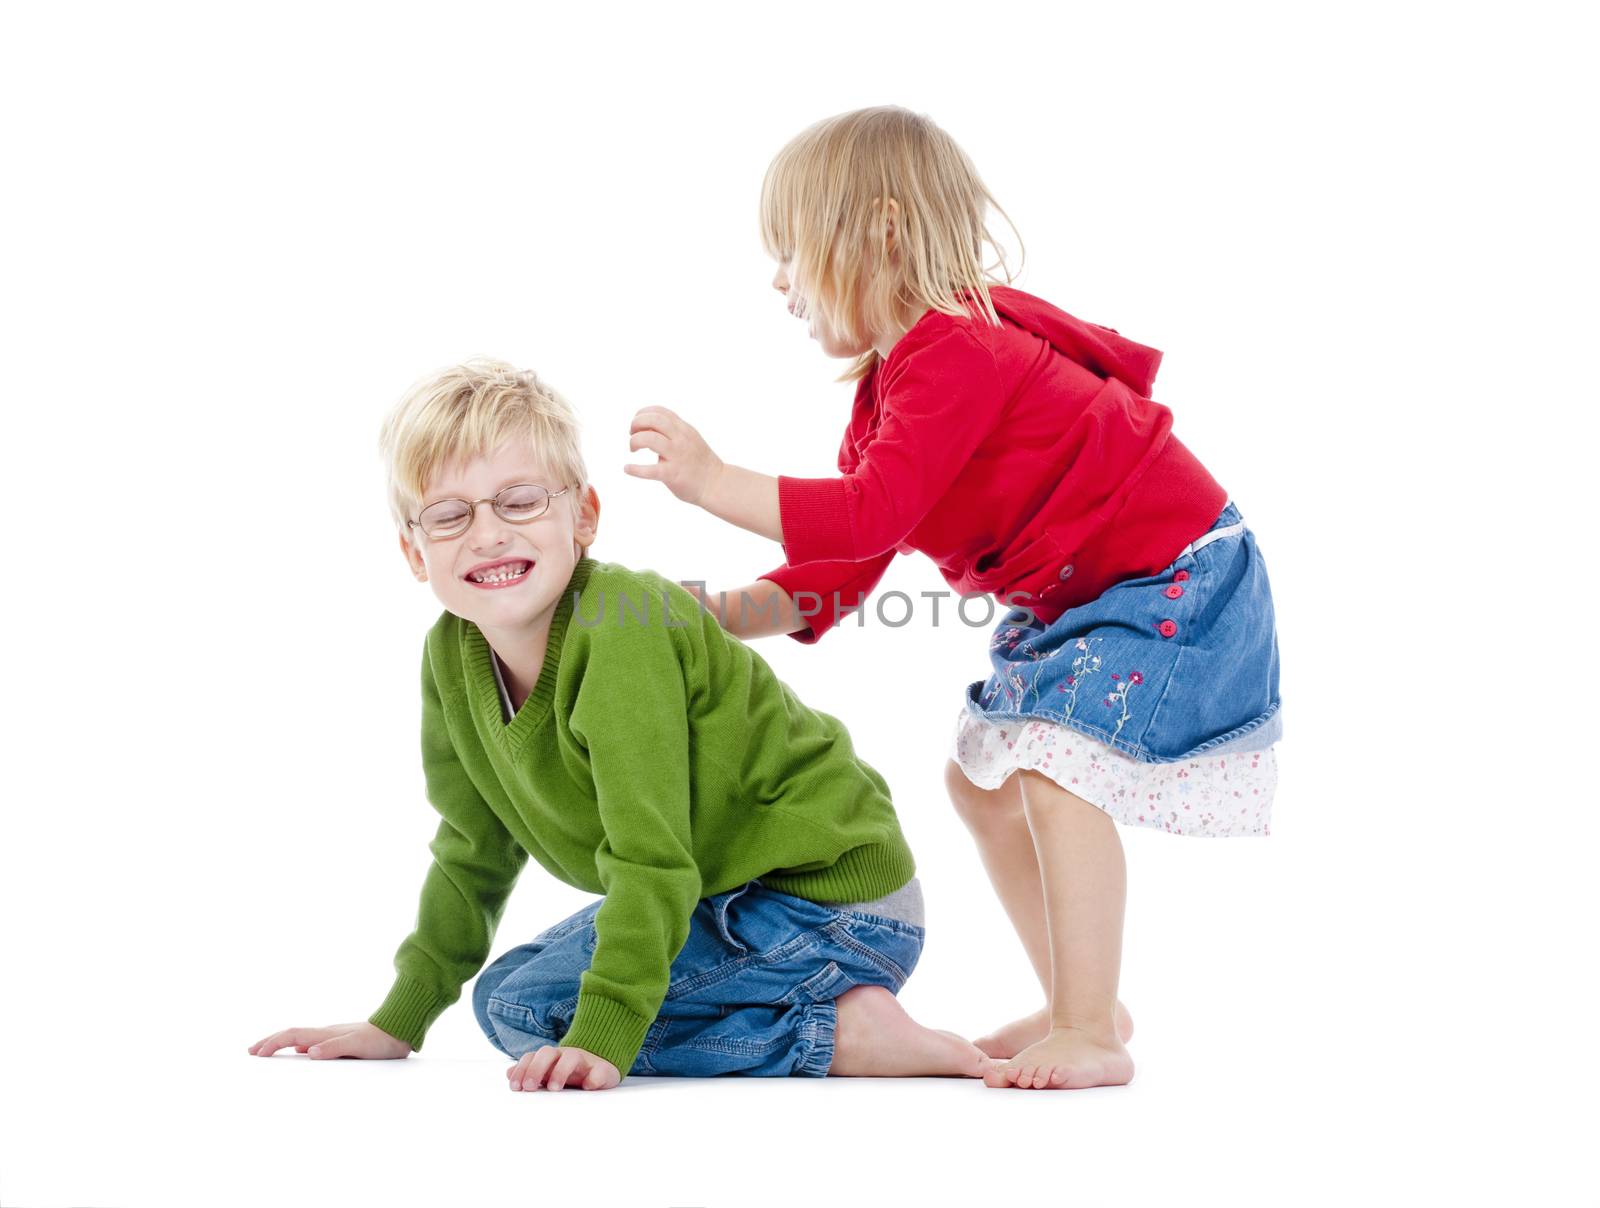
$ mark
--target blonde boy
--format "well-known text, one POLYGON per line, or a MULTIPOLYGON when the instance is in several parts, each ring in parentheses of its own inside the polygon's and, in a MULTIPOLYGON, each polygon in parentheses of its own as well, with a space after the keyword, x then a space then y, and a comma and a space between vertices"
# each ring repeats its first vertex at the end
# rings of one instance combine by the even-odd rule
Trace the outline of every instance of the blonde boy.
POLYGON ((400 548, 414 577, 429 584, 445 610, 426 636, 421 667, 423 761, 429 799, 441 817, 413 931, 397 949, 395 983, 367 1021, 277 1032, 249 1049, 262 1057, 289 1046, 316 1057, 404 1058, 486 961, 504 904, 529 856, 562 881, 604 897, 496 960, 477 980, 473 1006, 488 1039, 516 1063, 507 1071, 512 1090, 615 1087, 625 1074, 982 1075, 984 1055, 962 1038, 916 1025, 893 997, 918 960, 925 934, 914 866, 882 778, 858 757, 838 720, 808 708, 678 583, 591 557, 601 503, 583 468, 576 420, 566 403, 532 373, 486 359, 449 368, 417 384, 388 418, 381 436, 400 548))

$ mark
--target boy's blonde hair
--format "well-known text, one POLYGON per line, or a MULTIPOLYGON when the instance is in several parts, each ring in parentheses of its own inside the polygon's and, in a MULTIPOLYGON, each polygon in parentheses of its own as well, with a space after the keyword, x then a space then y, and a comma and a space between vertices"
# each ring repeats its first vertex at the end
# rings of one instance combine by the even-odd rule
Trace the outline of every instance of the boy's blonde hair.
POLYGON ((565 399, 531 372, 491 358, 475 358, 433 373, 417 382, 389 414, 379 437, 380 452, 385 464, 390 508, 401 533, 406 534, 429 483, 444 466, 490 454, 507 440, 522 441, 561 481, 544 484, 552 489, 574 488, 574 499, 582 495, 587 487, 577 416, 565 399))
MULTIPOLYGON (((972 290, 988 323, 999 325, 986 285, 992 278, 982 262, 982 244, 994 247, 1007 284, 1014 280, 1003 250, 986 226, 986 206, 993 206, 1020 237, 957 143, 929 118, 894 105, 853 110, 816 123, 791 140, 770 163, 761 192, 761 233, 766 252, 781 262, 791 262, 791 284, 809 304, 820 304, 832 324, 850 340, 885 329, 899 307, 909 305, 958 316, 974 314, 957 295, 972 290), (879 272, 864 280, 868 260, 887 265, 885 227, 880 209, 886 197, 897 200, 899 273, 879 272)), ((868 349, 838 381, 864 377, 879 357, 868 349)))

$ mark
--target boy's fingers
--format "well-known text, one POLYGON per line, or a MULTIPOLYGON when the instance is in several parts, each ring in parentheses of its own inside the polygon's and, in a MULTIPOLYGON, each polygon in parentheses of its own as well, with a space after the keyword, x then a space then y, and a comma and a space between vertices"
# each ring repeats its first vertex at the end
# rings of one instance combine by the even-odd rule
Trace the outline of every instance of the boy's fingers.
POLYGON ((536 1090, 545 1080, 549 1072, 562 1055, 562 1050, 556 1045, 542 1047, 535 1056, 533 1064, 535 1068, 534 1075, 529 1085, 536 1090))
POLYGON ((538 1089, 546 1071, 559 1054, 559 1050, 552 1046, 544 1046, 539 1049, 524 1055, 513 1069, 511 1080, 512 1089, 521 1090, 538 1089))
POLYGON ((547 1046, 538 1051, 530 1065, 530 1073, 524 1077, 523 1090, 540 1090, 551 1070, 561 1055, 561 1050, 556 1046, 547 1046))
POLYGON ((564 1050, 552 1069, 546 1083, 550 1090, 557 1091, 563 1088, 571 1077, 581 1058, 581 1054, 576 1050, 564 1050))
POLYGON ((293 1028, 275 1033, 257 1043, 252 1050, 263 1056, 267 1056, 285 1047, 293 1046, 301 1048, 317 1041, 324 1029, 293 1028))
POLYGON ((349 1052, 352 1046, 350 1033, 346 1033, 320 1040, 310 1045, 307 1051, 313 1059, 326 1059, 344 1055, 349 1052))

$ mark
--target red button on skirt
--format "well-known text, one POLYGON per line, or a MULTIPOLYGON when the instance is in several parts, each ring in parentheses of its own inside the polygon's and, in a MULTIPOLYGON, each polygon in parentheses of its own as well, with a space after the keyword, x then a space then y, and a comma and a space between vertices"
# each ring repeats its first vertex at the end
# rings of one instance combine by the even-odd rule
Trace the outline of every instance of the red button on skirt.
POLYGON ((1176 582, 1186 581, 1190 576, 1188 571, 1184 570, 1180 570, 1175 572, 1173 577, 1176 582))
POLYGON ((1178 583, 1173 583, 1166 588, 1164 594, 1172 600, 1180 597, 1184 594, 1184 590, 1178 583))
POLYGON ((1157 627, 1162 636, 1166 638, 1172 638, 1176 633, 1178 628, 1175 622, 1170 619, 1164 619, 1157 627))

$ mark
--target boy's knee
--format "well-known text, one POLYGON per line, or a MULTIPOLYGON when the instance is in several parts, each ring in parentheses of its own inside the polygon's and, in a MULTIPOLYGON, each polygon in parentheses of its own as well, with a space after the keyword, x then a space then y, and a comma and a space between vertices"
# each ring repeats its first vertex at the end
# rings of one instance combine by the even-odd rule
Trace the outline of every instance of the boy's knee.
POLYGON ((508 959, 509 954, 484 969, 478 977, 473 989, 472 1000, 474 1012, 480 1026, 485 1033, 493 1037, 495 1033, 493 1025, 488 1013, 489 1000, 512 970, 512 966, 508 959))

